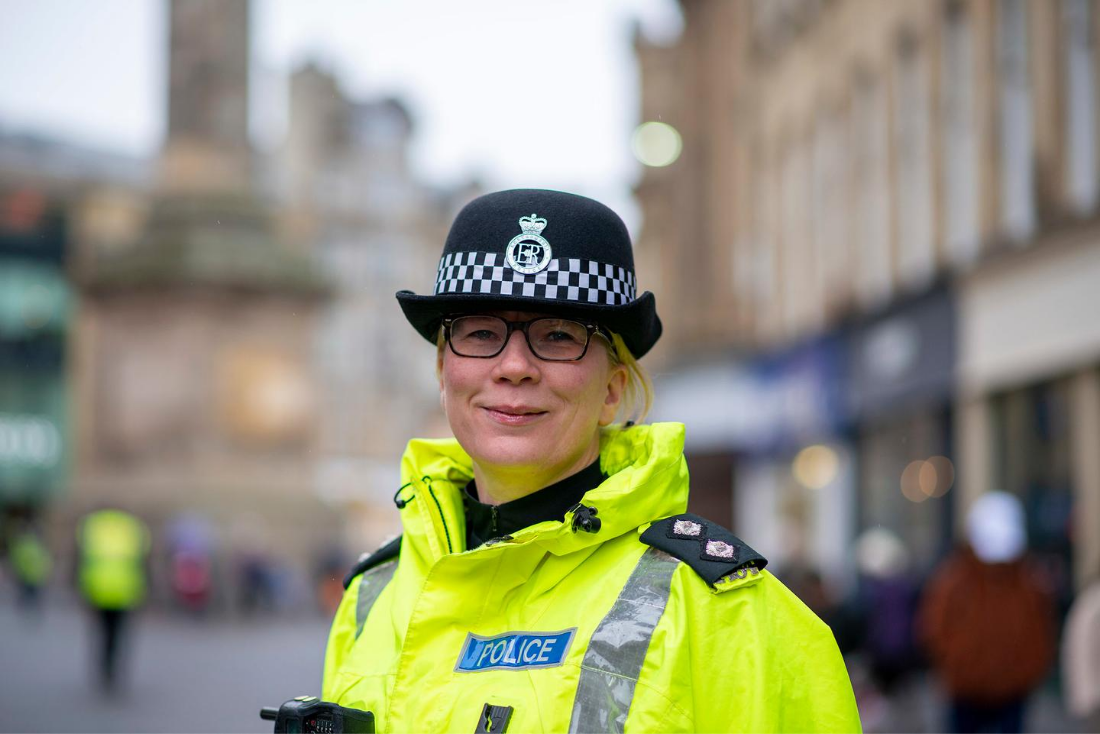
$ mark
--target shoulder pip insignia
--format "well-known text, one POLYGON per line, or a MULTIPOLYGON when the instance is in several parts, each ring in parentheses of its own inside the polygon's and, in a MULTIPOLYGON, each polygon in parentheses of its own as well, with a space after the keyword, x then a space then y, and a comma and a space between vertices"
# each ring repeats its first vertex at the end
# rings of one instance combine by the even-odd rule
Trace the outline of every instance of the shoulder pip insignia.
POLYGON ((654 522, 641 536, 640 540, 646 544, 666 552, 689 566, 712 587, 725 577, 759 573, 767 564, 767 560, 725 528, 690 513, 685 513, 654 522))
POLYGON ((398 556, 400 551, 402 536, 398 537, 384 544, 373 553, 364 553, 344 578, 342 583, 345 590, 349 587, 353 579, 368 570, 398 556))

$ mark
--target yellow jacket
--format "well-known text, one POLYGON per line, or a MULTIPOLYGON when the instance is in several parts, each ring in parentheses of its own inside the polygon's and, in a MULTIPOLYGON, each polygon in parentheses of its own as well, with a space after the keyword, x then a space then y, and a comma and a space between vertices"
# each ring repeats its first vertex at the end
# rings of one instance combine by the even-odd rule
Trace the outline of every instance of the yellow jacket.
POLYGON ((501 541, 464 551, 464 515, 460 492, 472 476, 470 459, 454 440, 412 440, 401 464, 405 485, 399 495, 404 533, 399 557, 375 565, 353 579, 336 614, 327 649, 322 698, 350 707, 374 711, 378 732, 500 730, 506 716, 509 732, 859 731, 860 726, 847 673, 830 630, 771 574, 746 565, 709 585, 694 568, 720 561, 681 560, 640 540, 641 534, 656 520, 684 512, 689 488, 681 424, 656 424, 606 432, 601 445, 601 470, 610 477, 583 497, 582 505, 595 509, 601 525, 595 533, 574 529, 575 511, 563 521, 543 521, 501 541))
POLYGON ((78 543, 80 551, 79 570, 79 583, 83 595, 92 606, 102 609, 130 609, 140 604, 144 599, 146 591, 146 576, 145 561, 150 545, 149 531, 143 522, 130 514, 119 510, 98 510, 85 517, 78 530, 78 543))

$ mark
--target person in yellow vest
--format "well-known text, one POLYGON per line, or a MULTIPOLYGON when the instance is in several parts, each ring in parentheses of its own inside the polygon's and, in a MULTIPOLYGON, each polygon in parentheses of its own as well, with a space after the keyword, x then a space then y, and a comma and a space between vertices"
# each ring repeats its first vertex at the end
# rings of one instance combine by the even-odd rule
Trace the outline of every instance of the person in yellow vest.
POLYGON ((19 606, 27 613, 37 617, 43 589, 49 581, 53 566, 50 552, 36 529, 28 524, 20 529, 14 534, 9 551, 9 558, 19 589, 19 606))
POLYGON ((147 589, 147 558, 150 548, 150 534, 145 524, 134 515, 118 509, 98 509, 84 517, 77 530, 77 576, 80 592, 94 615, 97 623, 99 681, 104 690, 111 692, 118 688, 118 664, 124 631, 130 613, 144 601, 147 589))
POLYGON ((432 296, 401 291, 396 296, 411 325, 435 347, 441 399, 454 439, 410 441, 402 462, 402 484, 395 496, 405 534, 360 561, 348 576, 326 650, 322 697, 339 705, 374 712, 377 731, 586 732, 849 732, 861 729, 851 685, 831 631, 765 568, 767 560, 722 526, 686 512, 689 484, 681 423, 641 424, 653 394, 639 362, 662 332, 652 293, 638 294, 629 235, 619 216, 597 201, 557 191, 515 190, 482 195, 459 213, 447 238, 432 296))

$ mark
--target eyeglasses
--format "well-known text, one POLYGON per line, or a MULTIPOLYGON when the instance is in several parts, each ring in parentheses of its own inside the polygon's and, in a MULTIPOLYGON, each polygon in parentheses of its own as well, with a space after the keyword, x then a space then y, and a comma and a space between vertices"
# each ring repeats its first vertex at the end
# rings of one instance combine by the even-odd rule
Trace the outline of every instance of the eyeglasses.
POLYGON ((598 325, 553 317, 541 317, 526 321, 510 321, 497 316, 483 315, 466 315, 444 318, 442 322, 446 339, 453 353, 459 356, 477 358, 492 358, 502 353, 514 330, 521 330, 532 353, 540 359, 547 361, 578 361, 585 356, 592 334, 599 334, 610 342, 610 334, 598 325))

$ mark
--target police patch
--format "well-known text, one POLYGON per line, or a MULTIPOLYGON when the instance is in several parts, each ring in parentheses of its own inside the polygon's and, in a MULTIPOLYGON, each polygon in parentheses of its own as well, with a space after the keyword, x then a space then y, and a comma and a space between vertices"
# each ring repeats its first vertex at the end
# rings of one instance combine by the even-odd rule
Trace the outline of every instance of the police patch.
POLYGON ((511 632, 492 637, 483 637, 469 632, 455 668, 455 672, 474 672, 496 668, 515 669, 528 669, 561 666, 570 647, 577 628, 572 628, 564 631, 551 633, 511 632))

